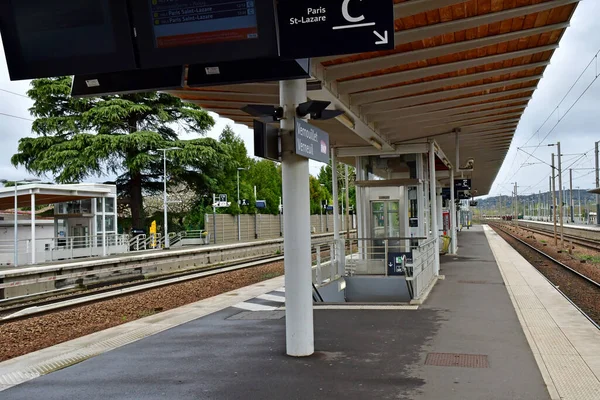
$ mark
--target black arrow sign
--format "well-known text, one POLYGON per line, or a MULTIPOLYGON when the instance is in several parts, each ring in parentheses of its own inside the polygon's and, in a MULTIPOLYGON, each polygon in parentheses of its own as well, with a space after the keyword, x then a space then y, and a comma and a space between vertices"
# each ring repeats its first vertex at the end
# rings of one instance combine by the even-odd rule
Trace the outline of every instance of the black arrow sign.
POLYGON ((281 52, 281 57, 300 58, 328 56, 394 49, 394 21, 393 0, 306 0, 302 1, 294 0, 279 0, 278 10, 281 52))

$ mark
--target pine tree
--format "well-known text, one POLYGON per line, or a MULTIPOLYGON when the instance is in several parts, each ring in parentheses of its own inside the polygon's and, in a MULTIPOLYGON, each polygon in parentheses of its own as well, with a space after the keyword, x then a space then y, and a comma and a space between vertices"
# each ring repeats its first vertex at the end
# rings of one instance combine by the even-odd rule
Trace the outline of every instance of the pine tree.
POLYGON ((209 192, 208 186, 212 185, 228 159, 220 143, 212 139, 204 138, 183 141, 178 139, 178 132, 204 134, 215 123, 209 114, 198 107, 168 94, 152 92, 78 99, 70 97, 71 77, 60 77, 33 80, 28 95, 35 102, 29 112, 36 118, 31 129, 39 136, 24 138, 19 141, 18 153, 10 159, 15 166, 24 165, 29 172, 39 175, 50 175, 57 183, 76 183, 93 176, 118 175, 117 185, 120 201, 129 205, 133 227, 144 227, 143 195, 162 190, 162 153, 158 149, 172 147, 181 147, 178 151, 168 153, 170 182, 184 181, 199 191, 209 192))

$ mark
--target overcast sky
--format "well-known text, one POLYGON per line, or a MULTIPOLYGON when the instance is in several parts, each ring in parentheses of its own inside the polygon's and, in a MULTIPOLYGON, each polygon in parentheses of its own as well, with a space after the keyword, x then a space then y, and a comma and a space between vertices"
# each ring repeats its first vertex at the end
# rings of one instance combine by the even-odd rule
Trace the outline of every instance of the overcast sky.
MULTIPOLYGON (((536 159, 549 163, 551 153, 557 151, 546 144, 561 141, 565 169, 573 163, 573 187, 590 188, 594 186, 594 155, 593 151, 594 141, 600 140, 600 83, 594 82, 574 106, 575 101, 592 82, 600 69, 595 59, 557 111, 556 107, 580 74, 600 49, 600 1, 588 0, 580 3, 564 36, 534 95, 521 120, 509 152, 493 186, 491 194, 510 194, 512 187, 511 182, 518 181, 519 193, 535 193, 547 190, 550 167, 536 159), (555 126, 553 132, 542 142, 543 137, 555 126), (535 158, 529 156, 523 152, 534 152, 535 158), (556 126, 559 116, 562 120, 556 126), (523 147, 519 152, 516 147, 523 147), (546 124, 541 126, 548 117, 546 124), (534 147, 541 143, 538 149, 534 147)), ((27 111, 32 103, 24 95, 29 85, 29 81, 13 82, 9 80, 4 54, 0 45, 0 135, 2 139, 0 150, 0 179, 22 179, 29 176, 23 168, 17 169, 10 164, 10 157, 17 152, 18 139, 31 135, 31 117, 27 111), (17 94, 12 94, 1 90, 7 90, 17 94)), ((246 142, 250 156, 253 152, 253 141, 251 129, 214 115, 217 124, 208 135, 216 138, 228 123, 246 142)), ((311 174, 316 175, 321 164, 311 161, 311 174)), ((563 177, 563 185, 568 187, 568 170, 563 177)), ((101 181, 104 179, 91 179, 91 181, 101 181)))

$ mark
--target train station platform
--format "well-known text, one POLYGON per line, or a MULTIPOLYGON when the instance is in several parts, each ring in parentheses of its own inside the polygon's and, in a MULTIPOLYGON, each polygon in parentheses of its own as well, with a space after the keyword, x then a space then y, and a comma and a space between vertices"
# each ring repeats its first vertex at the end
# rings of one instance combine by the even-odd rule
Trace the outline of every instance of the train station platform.
POLYGON ((3 400, 84 398, 88 399, 454 399, 458 400, 507 399, 563 399, 572 400, 600 398, 600 333, 529 264, 493 231, 477 226, 461 233, 459 256, 442 256, 441 272, 446 278, 438 282, 423 305, 359 306, 315 305, 315 355, 305 358, 292 358, 285 355, 285 318, 283 277, 277 278, 129 323, 0 364, 0 389, 3 400))

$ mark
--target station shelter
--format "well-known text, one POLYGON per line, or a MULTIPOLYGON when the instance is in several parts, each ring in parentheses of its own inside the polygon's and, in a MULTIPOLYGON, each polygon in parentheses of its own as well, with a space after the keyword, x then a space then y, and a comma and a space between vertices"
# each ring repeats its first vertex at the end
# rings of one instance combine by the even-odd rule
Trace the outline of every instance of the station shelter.
POLYGON ((15 265, 32 264, 72 258, 108 255, 127 251, 126 236, 118 234, 116 194, 116 186, 107 184, 48 184, 34 183, 0 189, 0 209, 11 210, 6 212, 0 239, 0 263, 6 265, 15 265), (35 212, 29 211, 28 215, 21 211, 17 213, 17 228, 16 253, 15 248, 14 207, 16 198, 17 209, 26 208, 34 210, 43 205, 51 205, 53 209, 52 225, 48 226, 50 221, 46 218, 38 219, 35 212))

